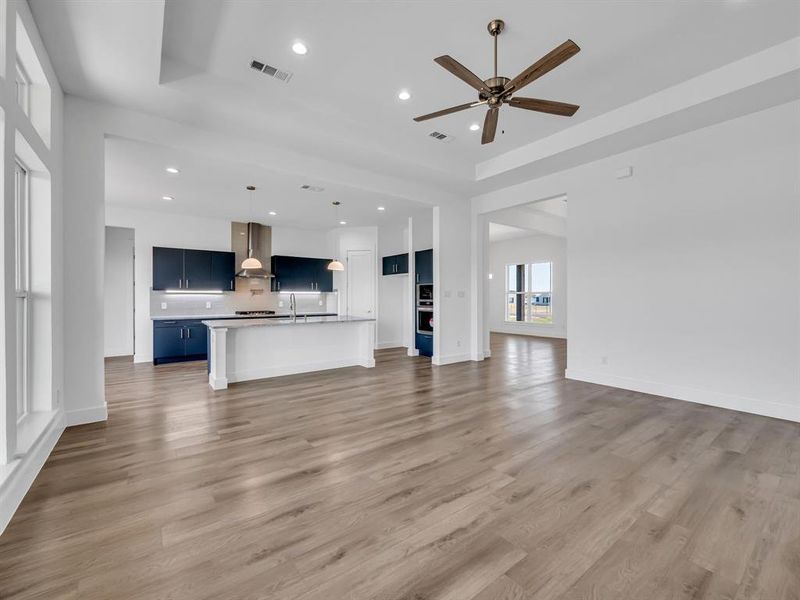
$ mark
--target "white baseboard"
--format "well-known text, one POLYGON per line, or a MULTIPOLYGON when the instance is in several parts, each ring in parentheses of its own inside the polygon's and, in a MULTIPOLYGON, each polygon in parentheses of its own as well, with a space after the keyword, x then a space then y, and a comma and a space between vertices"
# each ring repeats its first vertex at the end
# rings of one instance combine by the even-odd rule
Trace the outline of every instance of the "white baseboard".
POLYGON ((96 422, 106 421, 108 417, 107 412, 107 406, 104 404, 103 406, 67 411, 66 414, 66 427, 86 424, 96 422))
POLYGON ((792 421, 800 422, 800 405, 791 405, 769 401, 760 400, 686 386, 640 380, 584 370, 568 369, 564 372, 566 378, 681 400, 732 410, 792 421))
POLYGON ((49 424, 24 456, 7 465, 3 465, 0 469, 8 474, 0 485, 0 535, 4 531, 17 509, 19 505, 46 461, 65 428, 64 412, 57 411, 49 424))
POLYGON ((471 355, 467 353, 452 355, 442 356, 436 356, 432 357, 432 364, 440 366, 461 362, 471 361, 471 355))
POLYGON ((419 356, 419 352, 418 349, 409 347, 407 353, 409 357, 419 356))
POLYGON ((145 363, 149 362, 152 363, 153 359, 152 353, 134 353, 133 358, 134 356, 133 363, 145 363))
POLYGON ((405 347, 405 345, 400 341, 393 342, 378 342, 376 345, 376 349, 385 349, 405 347))
POLYGON ((535 337, 542 337, 562 339, 566 339, 567 335, 563 330, 551 328, 547 326, 519 323, 521 324, 495 327, 490 329, 490 333, 501 333, 519 335, 523 335, 535 337))

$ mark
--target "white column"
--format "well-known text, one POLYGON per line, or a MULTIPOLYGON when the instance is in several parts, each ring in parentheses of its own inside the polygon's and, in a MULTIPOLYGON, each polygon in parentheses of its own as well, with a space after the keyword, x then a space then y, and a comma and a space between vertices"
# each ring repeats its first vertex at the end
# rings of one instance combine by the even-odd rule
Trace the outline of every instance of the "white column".
POLYGON ((371 368, 375 366, 374 352, 375 350, 375 328, 376 322, 363 322, 360 328, 360 366, 371 368))
POLYGON ((217 390, 225 389, 228 387, 227 370, 227 328, 209 328, 210 342, 210 357, 209 384, 212 389, 217 390))

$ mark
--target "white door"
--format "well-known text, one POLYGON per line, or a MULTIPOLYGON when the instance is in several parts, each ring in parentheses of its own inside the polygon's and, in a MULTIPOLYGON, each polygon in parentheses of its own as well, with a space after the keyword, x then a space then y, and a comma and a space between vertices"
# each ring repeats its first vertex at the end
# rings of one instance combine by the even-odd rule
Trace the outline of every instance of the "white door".
POLYGON ((346 273, 347 281, 347 313, 352 316, 374 318, 375 308, 374 304, 375 276, 375 268, 372 250, 347 250, 347 257, 346 273))

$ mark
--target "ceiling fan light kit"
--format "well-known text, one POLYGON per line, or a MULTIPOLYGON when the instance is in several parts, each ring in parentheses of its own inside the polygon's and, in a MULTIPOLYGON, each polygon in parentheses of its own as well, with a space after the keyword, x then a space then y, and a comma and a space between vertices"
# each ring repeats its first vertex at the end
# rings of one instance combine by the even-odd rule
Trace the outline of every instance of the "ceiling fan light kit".
POLYGON ((493 39, 494 51, 494 76, 483 80, 447 54, 434 59, 435 62, 472 87, 478 92, 478 100, 441 110, 414 118, 417 123, 485 104, 488 108, 484 122, 481 143, 486 144, 495 140, 500 107, 505 104, 512 107, 562 116, 573 116, 578 109, 578 105, 532 98, 512 97, 516 92, 561 64, 579 52, 580 48, 572 40, 568 40, 534 63, 512 79, 497 74, 497 51, 498 37, 505 27, 505 22, 497 18, 488 24, 487 29, 493 39))

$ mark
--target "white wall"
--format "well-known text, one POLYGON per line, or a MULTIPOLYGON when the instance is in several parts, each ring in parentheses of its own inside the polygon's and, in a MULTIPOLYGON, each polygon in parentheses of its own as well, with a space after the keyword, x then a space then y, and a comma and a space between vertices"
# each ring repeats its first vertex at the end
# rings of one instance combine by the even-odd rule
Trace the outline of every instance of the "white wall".
POLYGON ((569 196, 568 255, 569 377, 793 420, 800 420, 800 149, 800 103, 795 101, 474 199, 479 211, 486 212, 525 201, 565 193, 569 196), (633 178, 617 180, 614 172, 622 166, 633 166, 633 178))
POLYGON ((489 289, 488 318, 490 331, 539 336, 567 338, 567 242, 565 238, 545 235, 534 235, 526 237, 489 243, 489 271, 493 276, 492 280, 487 280, 489 289), (526 264, 536 262, 552 262, 552 304, 553 324, 541 324, 505 322, 506 296, 505 267, 510 264, 526 264))
POLYGON ((106 227, 105 234, 104 302, 104 353, 105 357, 120 356, 133 356, 134 349, 134 230, 129 228, 115 227, 106 227))
POLYGON ((379 261, 378 252, 378 228, 373 226, 366 227, 348 227, 331 230, 328 236, 328 247, 331 254, 345 264, 345 271, 333 272, 334 289, 338 291, 339 307, 338 314, 347 314, 348 310, 347 279, 347 264, 346 260, 348 251, 353 250, 371 250, 373 257, 374 268, 373 303, 377 320, 379 311, 378 298, 378 279, 379 275, 378 268, 379 261))

